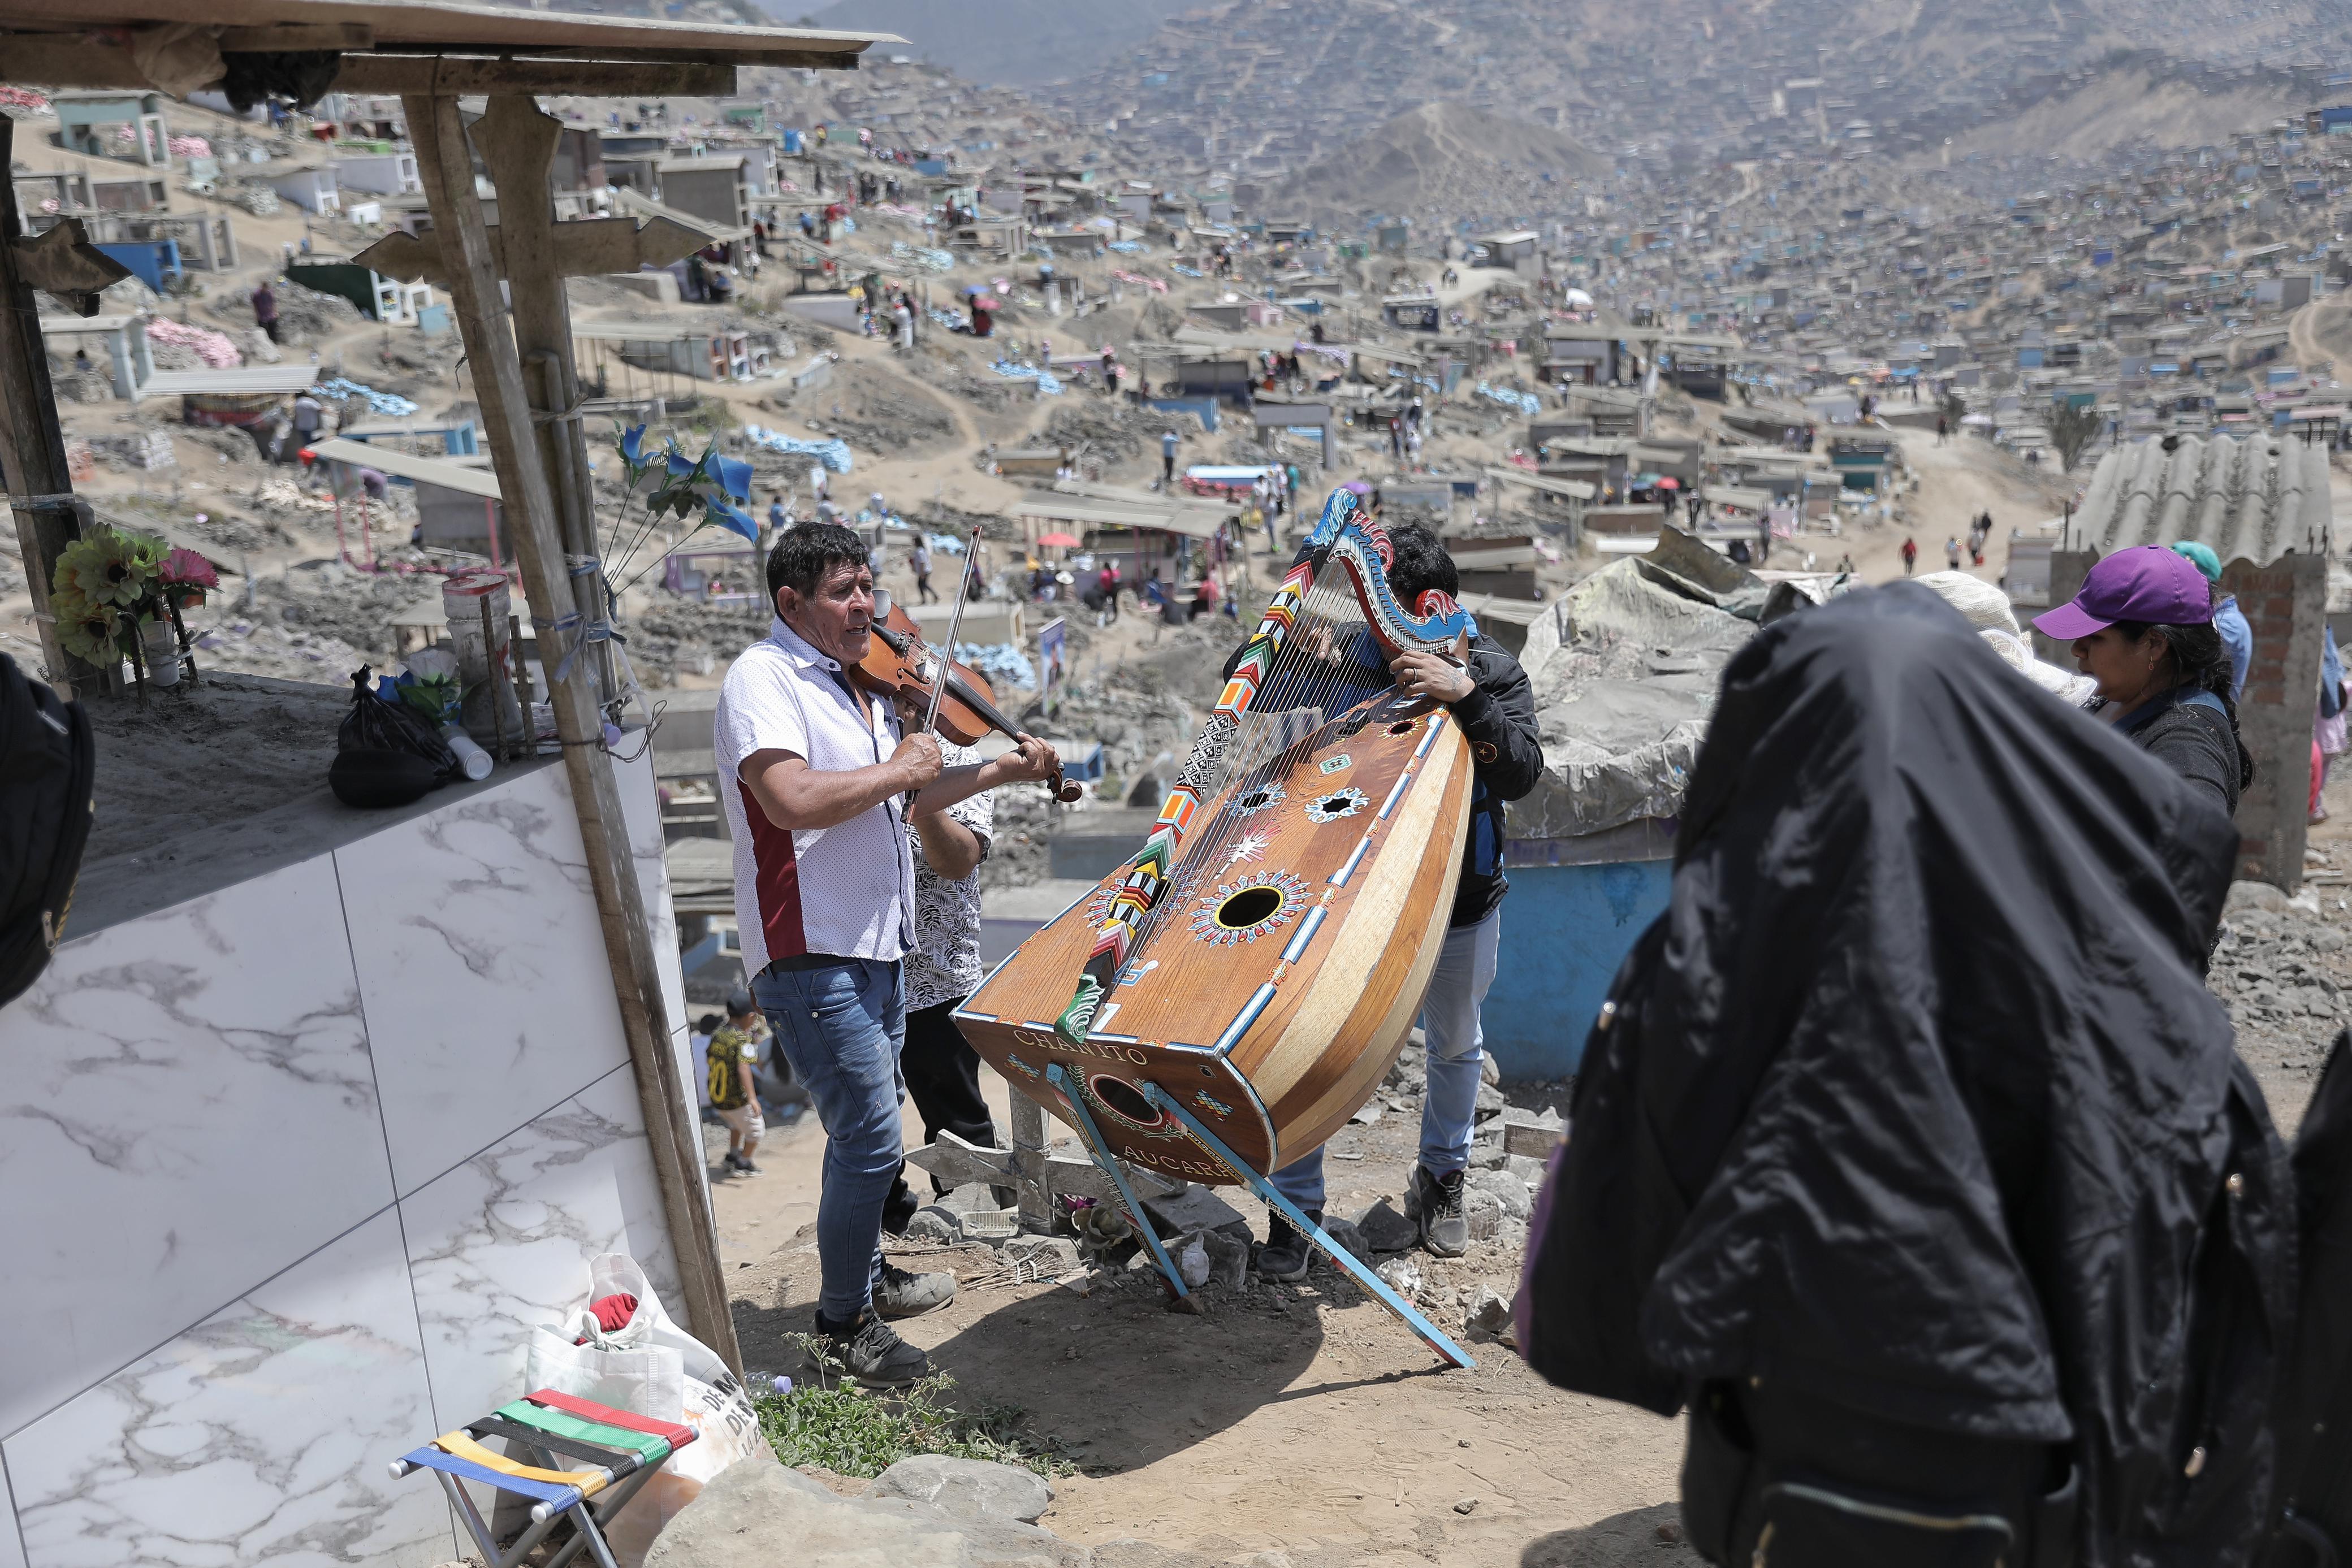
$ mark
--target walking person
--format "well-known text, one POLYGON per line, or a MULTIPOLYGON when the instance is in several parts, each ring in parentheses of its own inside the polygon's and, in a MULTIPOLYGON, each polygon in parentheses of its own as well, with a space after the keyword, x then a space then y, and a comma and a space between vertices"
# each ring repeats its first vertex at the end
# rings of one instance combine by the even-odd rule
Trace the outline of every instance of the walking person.
POLYGON ((1900 552, 1906 578, 1914 575, 1918 549, 1915 538, 1906 536, 1901 547, 1900 552))
POLYGON ((931 586, 932 559, 927 540, 919 533, 910 553, 909 565, 916 578, 919 603, 938 603, 940 597, 931 586))
POLYGON ((761 1019, 758 1009, 748 990, 737 989, 727 999, 728 1020, 711 1033, 706 1054, 708 1098, 714 1111, 730 1130, 730 1147, 721 1164, 730 1174, 756 1175, 761 1173, 752 1157, 766 1129, 754 1080, 761 1051, 754 1032, 761 1019))
POLYGON ((1161 448, 1163 462, 1163 487, 1172 486, 1175 465, 1180 438, 1171 428, 1163 432, 1161 439, 1161 448))
POLYGON ((276 297, 268 280, 265 279, 251 294, 251 304, 257 326, 273 345, 280 344, 278 316, 276 297))
POLYGON ((1945 550, 1948 563, 1948 570, 1958 570, 1961 549, 1957 536, 1948 536, 1945 550))
POLYGON ((883 1320, 936 1307, 952 1295, 953 1281, 886 1266, 879 1249, 882 1211, 902 1157, 898 1108, 905 1018, 902 959, 917 945, 914 865, 906 825, 1001 784, 1044 778, 1055 763, 1050 747, 1030 737, 989 763, 947 767, 935 736, 903 732, 897 713, 854 684, 848 672, 869 650, 875 597, 866 542, 840 525, 808 524, 787 532, 769 556, 766 578, 774 615, 767 637, 742 653, 727 674, 713 717, 715 761, 733 846, 736 912, 745 972, 796 1082, 807 1090, 827 1137, 816 1226, 821 1276, 814 1348, 860 1383, 903 1384, 928 1374, 929 1361, 883 1320))
MULTIPOLYGON (((1496 972, 1502 902, 1508 889, 1502 861, 1505 804, 1532 791, 1545 766, 1529 680, 1516 658, 1483 632, 1473 641, 1466 665, 1430 652, 1406 652, 1389 666, 1399 693, 1444 704, 1471 746, 1474 766, 1469 831, 1465 835, 1460 875, 1446 932, 1419 1015, 1425 1040, 1425 1089, 1418 1156, 1403 1202, 1422 1246, 1434 1257, 1460 1257, 1469 1242, 1464 1187, 1484 1061, 1481 1008, 1496 972)), ((1412 606, 1430 589, 1458 595, 1460 572, 1437 537, 1418 524, 1389 528, 1393 557, 1385 577, 1398 601, 1412 606)), ((1272 1185, 1318 1225, 1327 1197, 1320 1148, 1271 1174, 1272 1185)), ((1306 1274, 1310 1251, 1306 1238, 1277 1214, 1256 1263, 1262 1277, 1294 1281, 1306 1274)))

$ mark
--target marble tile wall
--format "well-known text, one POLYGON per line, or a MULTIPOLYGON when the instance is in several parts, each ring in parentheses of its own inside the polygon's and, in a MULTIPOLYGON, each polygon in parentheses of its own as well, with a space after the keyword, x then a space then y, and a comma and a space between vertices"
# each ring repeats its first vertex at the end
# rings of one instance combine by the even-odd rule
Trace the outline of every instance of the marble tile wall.
MULTIPOLYGON (((425 1568, 458 1546, 437 1486, 423 1476, 390 1482, 387 1460, 517 1390, 529 1328, 578 1303, 591 1255, 631 1252, 675 1309, 677 1280, 562 772, 548 767, 310 860, 68 944, 36 988, 0 1015, 0 1252, 11 1259, 18 1334, 0 1379, 0 1568, 315 1562, 425 1568)), ((666 964, 672 1040, 685 1029, 649 761, 622 770, 633 843, 666 964)))

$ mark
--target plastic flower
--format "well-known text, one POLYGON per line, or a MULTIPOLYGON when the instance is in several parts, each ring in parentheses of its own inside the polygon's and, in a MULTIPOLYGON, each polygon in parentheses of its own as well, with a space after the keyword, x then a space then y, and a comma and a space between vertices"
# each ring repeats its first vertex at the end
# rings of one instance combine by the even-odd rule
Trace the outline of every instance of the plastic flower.
POLYGON ((163 562, 161 576, 166 583, 175 587, 212 590, 219 587, 217 571, 211 562, 198 551, 176 548, 170 550, 163 562))
POLYGON ((759 523, 740 506, 750 500, 752 472, 750 464, 719 455, 715 440, 682 482, 702 501, 705 523, 731 529, 756 545, 759 539, 759 523))
POLYGON ((623 464, 629 476, 632 490, 641 479, 650 465, 643 454, 643 444, 646 426, 641 425, 622 428, 618 446, 623 464))
POLYGON ((140 563, 143 554, 130 538, 111 529, 100 529, 78 540, 60 552, 53 576, 53 594, 73 593, 97 606, 131 606, 142 597, 151 580, 151 571, 142 571, 140 563))
POLYGON ((115 642, 123 626, 113 604, 95 601, 77 590, 61 589, 52 594, 48 604, 57 624, 60 644, 66 653, 91 664, 103 664, 113 655, 115 642))

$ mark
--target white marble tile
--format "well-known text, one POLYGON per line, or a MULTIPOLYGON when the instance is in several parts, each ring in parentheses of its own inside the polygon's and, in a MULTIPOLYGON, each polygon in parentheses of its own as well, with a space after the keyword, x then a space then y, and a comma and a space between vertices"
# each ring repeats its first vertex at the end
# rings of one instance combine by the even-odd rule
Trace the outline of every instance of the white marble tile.
POLYGON ((23 1549, 21 1536, 9 1499, 8 1477, 4 1452, 0 1452, 0 1568, 28 1568, 23 1549))
POLYGON ((401 1202, 415 1298, 436 1407, 458 1420, 528 1392, 523 1382, 530 1333, 587 1303, 589 1259, 608 1251, 634 1255, 674 1318, 682 1311, 675 1266, 632 1073, 621 1069, 401 1202))
POLYGON ((396 1218, 389 1209, 5 1441, 5 1451, 28 1568, 121 1568, 127 1564, 172 1564, 178 1568, 353 1564, 418 1568, 444 1561, 457 1545, 444 1496, 428 1476, 392 1481, 385 1465, 439 1432, 429 1396, 396 1218))
POLYGON ((0 1016, 0 1249, 9 1301, 8 1350, 0 1354, 0 1436, 14 1430, 215 1312, 390 1203, 393 1192, 371 1061, 332 864, 323 855, 65 945, 37 985, 0 1016))
POLYGON ((653 934, 653 942, 660 971, 665 1007, 664 1031, 673 1031, 688 1023, 676 918, 671 900, 663 830, 650 747, 633 761, 614 763, 633 852, 653 934))
POLYGON ((412 1193, 626 1061, 626 1051, 578 829, 557 768, 548 768, 337 850, 336 858, 398 1191, 412 1193))

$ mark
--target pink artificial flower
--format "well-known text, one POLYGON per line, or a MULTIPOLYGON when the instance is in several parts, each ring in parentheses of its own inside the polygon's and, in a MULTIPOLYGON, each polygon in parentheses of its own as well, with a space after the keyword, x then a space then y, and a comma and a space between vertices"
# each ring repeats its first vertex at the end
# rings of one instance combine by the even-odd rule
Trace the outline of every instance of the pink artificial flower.
POLYGON ((218 587, 217 571, 211 562, 200 553, 187 549, 175 548, 169 551, 164 562, 162 576, 164 581, 176 586, 195 587, 210 590, 218 587))

